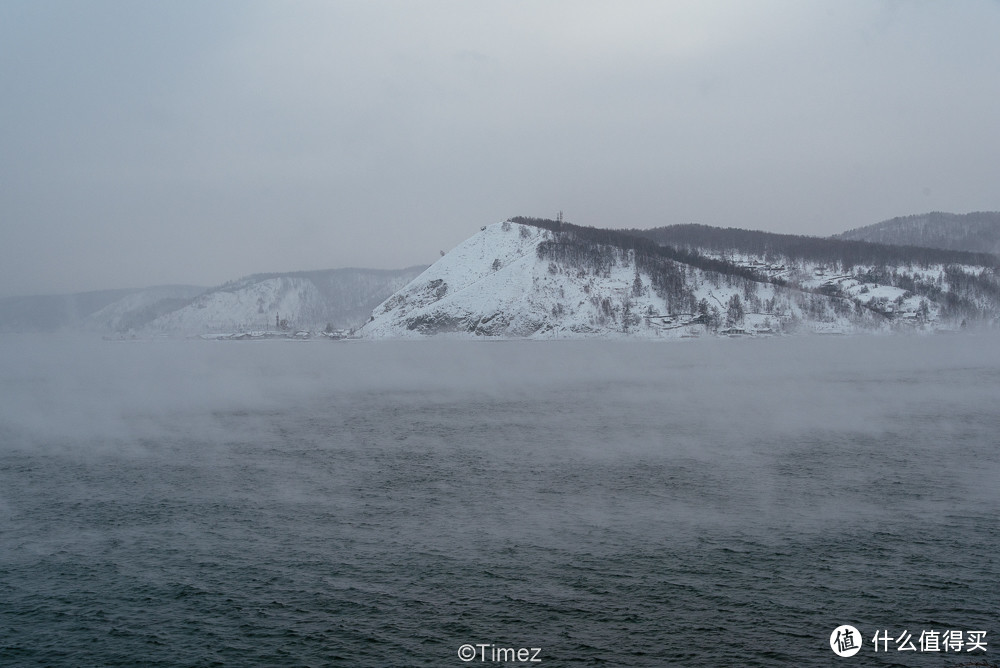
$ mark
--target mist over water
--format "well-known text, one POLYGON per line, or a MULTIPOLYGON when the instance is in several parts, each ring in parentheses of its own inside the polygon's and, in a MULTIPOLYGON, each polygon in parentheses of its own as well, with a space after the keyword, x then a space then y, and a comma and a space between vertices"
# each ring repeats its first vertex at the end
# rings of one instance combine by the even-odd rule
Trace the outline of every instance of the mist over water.
POLYGON ((1000 410, 1000 339, 994 336, 823 338, 673 342, 111 342, 52 338, 0 339, 0 665, 232 665, 455 666, 463 643, 541 648, 542 665, 660 666, 665 665, 952 665, 992 657, 1000 595, 1000 410), (894 633, 952 629, 987 631, 988 654, 875 653, 869 640, 877 628, 894 633), (840 660, 829 650, 830 631, 850 623, 866 635, 863 656, 840 660))

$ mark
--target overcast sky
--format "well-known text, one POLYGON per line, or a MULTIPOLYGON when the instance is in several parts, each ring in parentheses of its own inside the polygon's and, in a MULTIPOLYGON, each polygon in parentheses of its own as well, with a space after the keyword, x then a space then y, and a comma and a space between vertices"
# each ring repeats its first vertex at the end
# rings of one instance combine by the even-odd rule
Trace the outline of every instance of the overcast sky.
POLYGON ((824 235, 898 216, 935 210, 958 212, 1000 209, 1000 7, 997 1, 926 2, 828 1, 520 1, 190 2, 2 0, 0 9, 0 296, 181 283, 212 285, 251 273, 344 267, 396 268, 430 262, 486 224, 515 215, 554 217, 560 209, 571 223, 604 227, 649 227, 686 222, 824 235))

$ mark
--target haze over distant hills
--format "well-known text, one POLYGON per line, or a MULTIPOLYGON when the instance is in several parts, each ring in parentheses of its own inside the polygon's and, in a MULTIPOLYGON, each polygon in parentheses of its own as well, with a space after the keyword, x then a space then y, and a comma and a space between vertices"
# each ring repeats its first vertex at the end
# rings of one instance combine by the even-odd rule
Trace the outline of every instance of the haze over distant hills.
MULTIPOLYGON (((183 304, 204 291, 205 287, 183 285, 179 286, 159 286, 142 289, 127 289, 96 291, 62 295, 25 296, 0 298, 0 331, 15 332, 47 332, 63 330, 77 330, 86 328, 91 317, 96 313, 105 309, 121 311, 124 318, 124 312, 132 312, 135 317, 142 317, 142 313, 150 310, 154 313, 170 304, 183 304)), ((116 324, 110 321, 108 326, 113 330, 116 324)))
POLYGON ((292 330, 349 329, 362 324, 376 305, 421 272, 425 266, 397 270, 341 269, 301 272, 256 274, 212 288, 192 286, 161 286, 132 290, 121 290, 65 295, 0 299, 0 331, 37 331, 86 330, 118 335, 156 336, 183 336, 279 329, 292 330))
POLYGON ((840 239, 865 241, 886 244, 919 246, 955 250, 992 253, 1000 256, 1000 212, 978 212, 963 214, 932 212, 924 214, 893 218, 882 222, 850 230, 833 237, 840 239))

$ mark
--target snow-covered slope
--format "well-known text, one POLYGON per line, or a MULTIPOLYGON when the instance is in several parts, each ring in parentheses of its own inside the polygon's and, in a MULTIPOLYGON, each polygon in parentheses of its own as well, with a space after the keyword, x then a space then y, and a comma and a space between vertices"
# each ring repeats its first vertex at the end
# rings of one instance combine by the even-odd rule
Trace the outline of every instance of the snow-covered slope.
POLYGON ((313 313, 321 308, 322 300, 318 290, 310 280, 299 278, 278 277, 269 279, 248 282, 244 285, 218 288, 204 293, 182 308, 158 317, 147 326, 147 330, 170 334, 191 334, 231 332, 247 329, 265 330, 275 328, 275 321, 278 316, 287 320, 290 314, 313 313))
POLYGON ((357 333, 364 337, 379 338, 436 335, 550 338, 554 337, 611 336, 667 337, 696 336, 710 332, 738 335, 771 333, 796 329, 830 333, 889 328, 887 317, 868 309, 856 308, 845 299, 790 289, 762 281, 751 281, 660 258, 638 257, 634 250, 582 241, 569 234, 508 221, 484 227, 375 309, 369 322, 357 333))
MULTIPOLYGON (((538 244, 546 238, 546 230, 510 223, 490 225, 448 253, 409 284, 375 309, 371 320, 359 333, 363 336, 381 337, 416 336, 449 332, 467 332, 497 336, 530 336, 553 328, 551 313, 558 302, 580 301, 577 294, 566 295, 566 289, 579 287, 573 282, 568 286, 547 273, 536 252, 538 244)), ((574 311, 572 321, 561 324, 571 327, 587 320, 574 311)))
MULTIPOLYGON (((723 273, 749 276, 755 280, 776 283, 813 295, 819 294, 845 301, 855 307, 879 313, 892 323, 892 329, 945 329, 959 327, 964 323, 975 326, 1000 326, 1000 264, 995 256, 985 253, 772 233, 760 231, 687 224, 643 230, 628 230, 627 234, 648 239, 658 244, 662 251, 703 268, 710 267, 723 273)), ((810 295, 810 312, 817 301, 810 295)))
POLYGON ((424 267, 392 271, 384 270, 348 269, 282 274, 263 274, 247 277, 204 292, 182 307, 154 318, 141 329, 141 334, 189 335, 269 330, 319 330, 327 328, 342 329, 361 325, 374 306, 418 274, 424 267))

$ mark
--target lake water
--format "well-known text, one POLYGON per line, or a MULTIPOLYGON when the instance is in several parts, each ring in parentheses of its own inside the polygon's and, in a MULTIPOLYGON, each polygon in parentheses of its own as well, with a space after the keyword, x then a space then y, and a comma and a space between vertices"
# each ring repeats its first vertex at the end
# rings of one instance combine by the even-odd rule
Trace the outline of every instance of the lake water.
POLYGON ((110 342, 49 338, 0 339, 0 666, 459 666, 463 665, 662 666, 956 665, 993 659, 1000 650, 1000 337, 971 336, 803 338, 671 342, 110 342), (925 631, 985 632, 987 652, 898 651, 896 638, 925 631), (839 659, 830 648, 830 634, 841 623, 856 626, 865 642, 858 656, 839 659), (522 649, 541 662, 520 661, 497 649, 522 649), (893 637, 876 652, 871 637, 882 630, 893 637))

